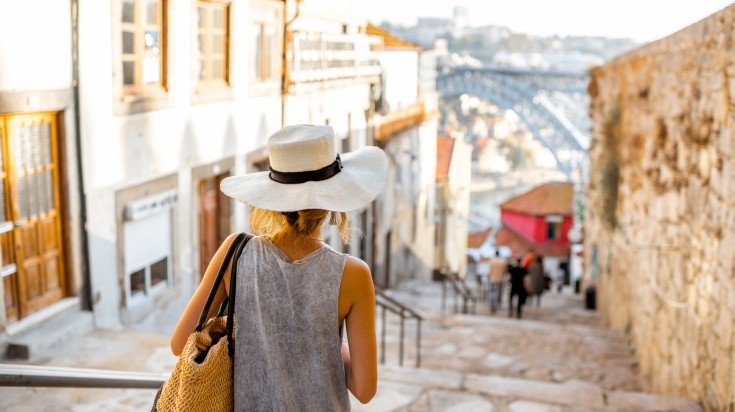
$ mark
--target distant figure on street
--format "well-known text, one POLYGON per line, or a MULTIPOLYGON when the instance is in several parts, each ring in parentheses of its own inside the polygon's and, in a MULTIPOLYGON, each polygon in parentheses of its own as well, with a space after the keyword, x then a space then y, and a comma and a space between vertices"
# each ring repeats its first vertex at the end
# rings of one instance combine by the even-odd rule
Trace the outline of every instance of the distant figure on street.
POLYGON ((534 262, 536 256, 535 251, 531 248, 525 255, 522 260, 521 266, 525 269, 528 270, 533 262, 534 262))
POLYGON ((561 293, 564 284, 566 271, 565 273, 565 271, 561 262, 556 270, 556 274, 555 278, 556 281, 557 293, 561 293))
POLYGON ((490 260, 488 277, 489 279, 488 302, 490 306, 491 313, 495 313, 497 309, 500 305, 502 300, 502 284, 508 271, 508 266, 506 260, 500 256, 499 251, 495 250, 495 256, 490 260))
POLYGON ((536 256, 534 261, 531 264, 528 270, 529 281, 530 287, 529 294, 532 298, 535 294, 537 298, 537 307, 540 307, 541 296, 545 290, 546 282, 543 266, 543 260, 542 256, 536 256))
POLYGON ((512 315, 513 311, 513 301, 514 297, 517 297, 517 305, 516 314, 519 319, 522 318, 522 307, 525 303, 527 295, 526 289, 524 285, 524 279, 527 274, 527 270, 523 268, 521 259, 517 259, 516 264, 509 267, 511 282, 511 290, 509 300, 509 315, 512 315))

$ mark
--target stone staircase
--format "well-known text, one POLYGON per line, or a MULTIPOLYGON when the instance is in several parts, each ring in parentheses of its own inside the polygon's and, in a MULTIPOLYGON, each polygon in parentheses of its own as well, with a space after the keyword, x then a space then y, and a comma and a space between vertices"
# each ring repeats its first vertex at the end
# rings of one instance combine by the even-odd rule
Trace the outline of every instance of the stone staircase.
MULTIPOLYGON (((652 395, 646 392, 623 334, 602 327, 595 313, 582 310, 581 298, 568 294, 545 296, 540 308, 529 307, 523 320, 508 318, 506 311, 490 316, 485 303, 478 304, 478 314, 461 314, 441 313, 441 289, 434 283, 415 283, 388 292, 391 296, 421 311, 426 316, 422 326, 421 368, 415 368, 415 321, 405 321, 404 367, 398 366, 399 318, 393 314, 387 313, 386 364, 380 365, 378 393, 370 403, 363 405, 353 398, 353 411, 464 411, 521 412, 702 411, 699 403, 690 400, 652 395)), ((133 331, 97 330, 85 335, 79 335, 45 351, 30 363, 42 365, 154 372, 170 372, 176 360, 168 349, 169 335, 133 331)), ((47 411, 116 411, 149 410, 154 394, 151 390, 34 388, 0 388, 0 410, 47 411)))
MULTIPOLYGON (((410 283, 390 292, 392 297, 422 312, 425 316, 422 332, 421 367, 415 369, 415 322, 406 322, 406 336, 403 367, 397 366, 399 334, 397 316, 387 316, 386 363, 380 367, 379 389, 375 398, 365 406, 353 400, 354 411, 492 411, 496 412, 635 411, 702 411, 700 404, 693 400, 647 394, 624 335, 620 332, 607 329, 600 324, 596 313, 584 310, 581 297, 566 293, 545 295, 539 308, 527 305, 523 319, 510 318, 505 310, 490 316, 486 303, 480 303, 476 314, 461 314, 441 313, 441 289, 436 283, 410 283)), ((381 327, 378 315, 378 332, 381 327)))

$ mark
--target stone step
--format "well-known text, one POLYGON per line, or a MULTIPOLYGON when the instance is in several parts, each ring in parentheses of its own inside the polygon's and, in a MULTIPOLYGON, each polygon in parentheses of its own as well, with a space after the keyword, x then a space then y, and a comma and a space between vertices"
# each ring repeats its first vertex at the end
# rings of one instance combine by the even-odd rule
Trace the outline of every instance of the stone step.
POLYGON ((95 329, 93 313, 85 311, 81 311, 76 307, 72 307, 27 330, 12 336, 8 342, 5 356, 10 359, 30 360, 56 346, 72 337, 86 335, 95 329))
POLYGON ((370 403, 363 405, 353 400, 353 411, 417 410, 424 411, 490 411, 504 410, 516 412, 573 410, 578 411, 661 411, 694 412, 703 410, 698 402, 686 399, 654 395, 640 392, 620 391, 605 391, 594 383, 578 380, 571 380, 561 383, 553 383, 491 375, 465 374, 454 371, 422 368, 403 368, 391 365, 382 365, 379 370, 379 387, 376 396, 370 403))
MULTIPOLYGON (((463 373, 485 374, 558 383, 573 379, 579 379, 594 382, 606 390, 640 391, 645 387, 636 368, 636 363, 622 332, 586 325, 562 324, 524 319, 520 320, 500 316, 474 315, 437 315, 422 323, 421 346, 421 366, 436 369, 445 369, 463 373)), ((385 343, 385 364, 399 365, 399 330, 396 322, 388 321, 385 343)), ((403 366, 416 366, 416 349, 415 324, 408 324, 406 330, 403 354, 403 366)), ((380 327, 378 323, 379 356, 382 356, 380 327)))

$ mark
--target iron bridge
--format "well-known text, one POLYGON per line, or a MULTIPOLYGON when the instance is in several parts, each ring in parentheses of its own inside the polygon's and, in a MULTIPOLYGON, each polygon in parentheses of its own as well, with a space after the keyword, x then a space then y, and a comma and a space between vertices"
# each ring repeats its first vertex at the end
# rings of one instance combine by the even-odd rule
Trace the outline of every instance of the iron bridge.
POLYGON ((473 95, 493 103, 504 109, 513 110, 542 144, 547 147, 555 158, 559 169, 566 174, 570 181, 578 183, 585 179, 588 159, 587 154, 591 137, 591 121, 589 115, 589 96, 587 92, 588 79, 587 74, 555 71, 542 71, 504 68, 483 68, 459 66, 440 68, 437 84, 437 89, 443 97, 458 96, 464 94, 473 95))

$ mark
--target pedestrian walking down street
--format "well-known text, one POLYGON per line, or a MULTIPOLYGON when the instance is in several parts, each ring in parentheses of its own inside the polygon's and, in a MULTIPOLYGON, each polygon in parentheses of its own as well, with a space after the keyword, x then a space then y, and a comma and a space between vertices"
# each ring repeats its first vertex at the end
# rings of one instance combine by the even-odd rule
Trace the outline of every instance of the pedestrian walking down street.
POLYGON ((555 277, 557 293, 561 293, 563 288, 565 279, 566 271, 565 271, 562 263, 560 263, 556 270, 555 277))
MULTIPOLYGON (((223 193, 252 207, 251 227, 255 237, 247 243, 236 266, 237 285, 235 298, 234 411, 350 411, 349 390, 362 404, 372 400, 377 388, 377 359, 375 325, 375 293, 369 267, 360 259, 335 251, 322 240, 322 227, 324 222, 337 226, 345 244, 350 236, 347 212, 362 208, 375 199, 385 185, 388 161, 382 149, 371 146, 349 153, 336 154, 334 130, 330 126, 296 125, 277 130, 268 140, 270 171, 228 177, 220 184, 223 193)), ((173 354, 180 354, 189 335, 194 329, 221 262, 235 235, 230 235, 215 255, 200 284, 178 323, 171 340, 173 354)), ((210 312, 211 316, 229 294, 229 270, 210 312)))
POLYGON ((511 281, 511 290, 509 300, 509 315, 512 315, 513 311, 513 305, 514 297, 517 297, 516 310, 516 315, 519 319, 522 318, 522 308, 525 303, 527 295, 524 279, 527 274, 527 270, 523 268, 521 259, 518 259, 515 265, 510 266, 509 270, 511 281))
POLYGON ((489 267, 488 278, 489 278, 488 301, 490 307, 491 313, 495 313, 502 302, 502 287, 508 270, 508 266, 506 260, 500 256, 499 251, 495 250, 495 256, 490 260, 489 267))
POLYGON ((536 254, 534 250, 532 249, 531 249, 523 256, 521 265, 524 269, 528 270, 536 258, 536 254))
POLYGON ((534 260, 530 265, 528 272, 530 288, 529 295, 531 298, 535 295, 537 299, 537 307, 540 307, 541 296, 546 288, 546 278, 543 267, 543 256, 536 256, 534 260))

